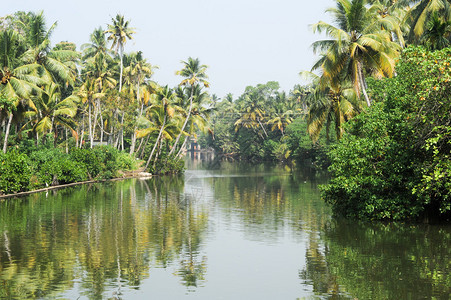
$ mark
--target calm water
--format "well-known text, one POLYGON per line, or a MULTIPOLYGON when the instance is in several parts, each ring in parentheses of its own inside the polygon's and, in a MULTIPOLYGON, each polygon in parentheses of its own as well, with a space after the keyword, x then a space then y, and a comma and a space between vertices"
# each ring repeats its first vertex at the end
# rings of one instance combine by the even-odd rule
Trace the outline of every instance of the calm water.
POLYGON ((82 186, 0 202, 0 299, 314 299, 451 299, 451 227, 403 224, 365 224, 333 219, 328 209, 319 198, 318 185, 325 182, 323 178, 300 171, 295 173, 285 167, 188 161, 189 170, 181 177, 154 178, 149 180, 129 180, 82 186))

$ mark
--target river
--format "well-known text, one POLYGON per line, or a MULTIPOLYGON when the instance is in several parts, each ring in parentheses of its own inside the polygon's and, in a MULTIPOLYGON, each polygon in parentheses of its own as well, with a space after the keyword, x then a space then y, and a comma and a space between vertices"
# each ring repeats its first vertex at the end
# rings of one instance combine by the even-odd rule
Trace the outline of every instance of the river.
POLYGON ((302 170, 294 171, 285 166, 192 160, 187 160, 187 170, 183 176, 154 178, 144 180, 134 179, 72 187, 0 202, 0 299, 301 299, 451 299, 451 226, 399 223, 365 223, 332 218, 330 210, 319 197, 319 185, 328 181, 325 177, 302 170))

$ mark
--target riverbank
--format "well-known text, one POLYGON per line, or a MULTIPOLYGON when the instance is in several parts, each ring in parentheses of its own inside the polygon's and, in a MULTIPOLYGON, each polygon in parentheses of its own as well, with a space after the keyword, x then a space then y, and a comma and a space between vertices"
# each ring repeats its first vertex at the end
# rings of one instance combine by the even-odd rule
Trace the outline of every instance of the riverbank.
POLYGON ((134 178, 150 178, 154 176, 153 174, 145 172, 143 169, 132 171, 120 171, 124 176, 109 179, 91 180, 71 183, 52 186, 47 187, 34 190, 27 191, 15 193, 10 194, 0 195, 0 201, 4 199, 19 197, 52 190, 60 189, 68 187, 86 184, 95 183, 101 183, 111 181, 115 181, 134 178))

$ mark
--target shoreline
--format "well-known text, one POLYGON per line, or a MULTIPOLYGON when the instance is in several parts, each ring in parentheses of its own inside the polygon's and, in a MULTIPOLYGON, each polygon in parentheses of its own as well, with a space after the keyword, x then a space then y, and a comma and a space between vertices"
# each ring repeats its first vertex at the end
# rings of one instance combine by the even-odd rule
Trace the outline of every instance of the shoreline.
POLYGON ((0 195, 0 201, 10 198, 25 196, 46 191, 58 189, 74 186, 85 184, 94 183, 101 183, 111 181, 115 181, 134 178, 151 178, 155 175, 147 173, 140 171, 136 171, 136 173, 133 171, 128 171, 130 172, 124 173, 125 177, 119 177, 108 179, 92 180, 77 182, 46 187, 47 188, 40 188, 40 189, 21 192, 10 194, 0 195))

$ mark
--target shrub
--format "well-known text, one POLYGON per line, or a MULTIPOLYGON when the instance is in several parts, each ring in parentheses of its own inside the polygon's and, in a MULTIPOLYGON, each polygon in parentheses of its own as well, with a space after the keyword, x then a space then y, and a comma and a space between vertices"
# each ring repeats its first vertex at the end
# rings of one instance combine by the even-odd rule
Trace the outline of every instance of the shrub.
POLYGON ((0 193, 4 194, 24 191, 28 189, 31 176, 31 170, 29 164, 29 160, 27 155, 14 150, 6 153, 7 154, 0 153, 0 193))

